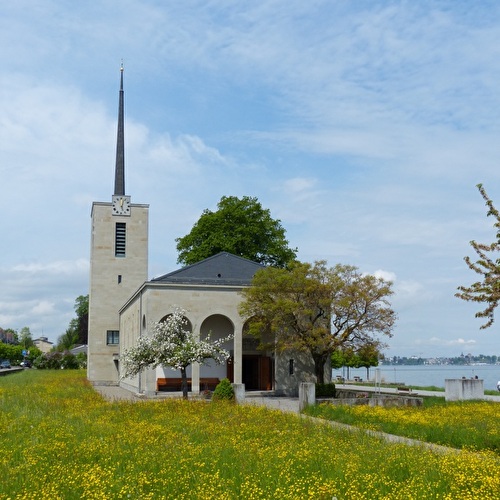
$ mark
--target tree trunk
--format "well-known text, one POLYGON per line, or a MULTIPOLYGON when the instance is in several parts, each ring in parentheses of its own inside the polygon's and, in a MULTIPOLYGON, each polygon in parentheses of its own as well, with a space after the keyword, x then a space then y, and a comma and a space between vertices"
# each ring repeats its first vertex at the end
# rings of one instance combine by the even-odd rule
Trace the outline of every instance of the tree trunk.
POLYGON ((182 377, 181 387, 183 395, 183 399, 188 399, 188 386, 186 368, 187 367, 183 367, 180 369, 181 373, 181 379, 182 377))
POLYGON ((317 379, 317 383, 322 384, 324 384, 324 370, 326 362, 328 358, 328 354, 322 354, 320 355, 313 355, 313 357, 315 368, 315 374, 317 379))

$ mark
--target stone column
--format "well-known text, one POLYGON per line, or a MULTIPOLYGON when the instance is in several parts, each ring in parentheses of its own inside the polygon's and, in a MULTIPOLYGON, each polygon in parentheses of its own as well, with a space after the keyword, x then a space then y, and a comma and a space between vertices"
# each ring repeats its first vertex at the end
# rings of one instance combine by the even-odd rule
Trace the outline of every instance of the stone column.
POLYGON ((234 347, 233 364, 233 375, 235 384, 242 384, 242 366, 243 344, 242 340, 243 334, 242 335, 243 325, 239 321, 235 323, 234 336, 233 343, 234 347))
POLYGON ((194 394, 199 394, 200 392, 200 364, 198 363, 193 363, 191 366, 191 392, 194 394))
POLYGON ((245 400, 245 385, 240 383, 233 383, 232 385, 234 392, 235 402, 238 404, 242 404, 245 400))

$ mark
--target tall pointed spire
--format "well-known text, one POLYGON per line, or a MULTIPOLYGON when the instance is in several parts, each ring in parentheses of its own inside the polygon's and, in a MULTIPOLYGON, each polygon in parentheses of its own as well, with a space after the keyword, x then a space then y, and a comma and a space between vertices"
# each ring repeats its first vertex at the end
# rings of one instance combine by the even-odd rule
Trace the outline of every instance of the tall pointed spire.
POLYGON ((123 79, 123 61, 120 68, 120 80, 119 103, 118 119, 117 140, 116 155, 115 178, 114 195, 125 195, 124 151, 124 102, 123 79))

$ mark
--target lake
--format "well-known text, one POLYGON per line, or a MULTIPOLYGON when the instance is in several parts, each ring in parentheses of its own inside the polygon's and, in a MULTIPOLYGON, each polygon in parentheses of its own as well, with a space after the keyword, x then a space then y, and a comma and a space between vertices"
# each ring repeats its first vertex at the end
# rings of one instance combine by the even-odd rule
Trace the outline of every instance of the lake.
MULTIPOLYGON (((394 383, 405 384, 411 386, 435 386, 444 388, 445 384, 445 379, 468 378, 475 378, 475 376, 484 380, 484 390, 496 390, 497 381, 500 381, 500 365, 468 365, 464 366, 450 365, 419 365, 415 366, 403 365, 382 365, 377 367, 380 371, 383 383, 394 383)), ((356 375, 366 381, 367 373, 365 368, 350 368, 348 377, 352 380, 356 375)), ((347 378, 347 368, 332 370, 333 380, 338 375, 347 378)), ((373 367, 369 369, 370 379, 374 380, 376 368, 373 367)))

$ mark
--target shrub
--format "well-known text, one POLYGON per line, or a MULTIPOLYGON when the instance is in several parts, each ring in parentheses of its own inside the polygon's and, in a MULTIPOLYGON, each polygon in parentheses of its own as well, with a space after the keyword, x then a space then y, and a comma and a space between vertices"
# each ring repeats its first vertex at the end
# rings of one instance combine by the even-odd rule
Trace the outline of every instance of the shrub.
POLYGON ((329 397, 334 398, 336 395, 336 391, 335 384, 333 383, 329 383, 321 384, 317 383, 315 388, 316 392, 316 397, 329 397))
POLYGON ((39 369, 78 369, 82 367, 82 366, 77 357, 68 351, 63 352, 55 351, 51 351, 51 352, 43 354, 36 358, 34 362, 34 366, 39 369))
POLYGON ((228 378, 223 378, 216 387, 214 391, 212 396, 212 400, 234 400, 234 390, 228 378))

